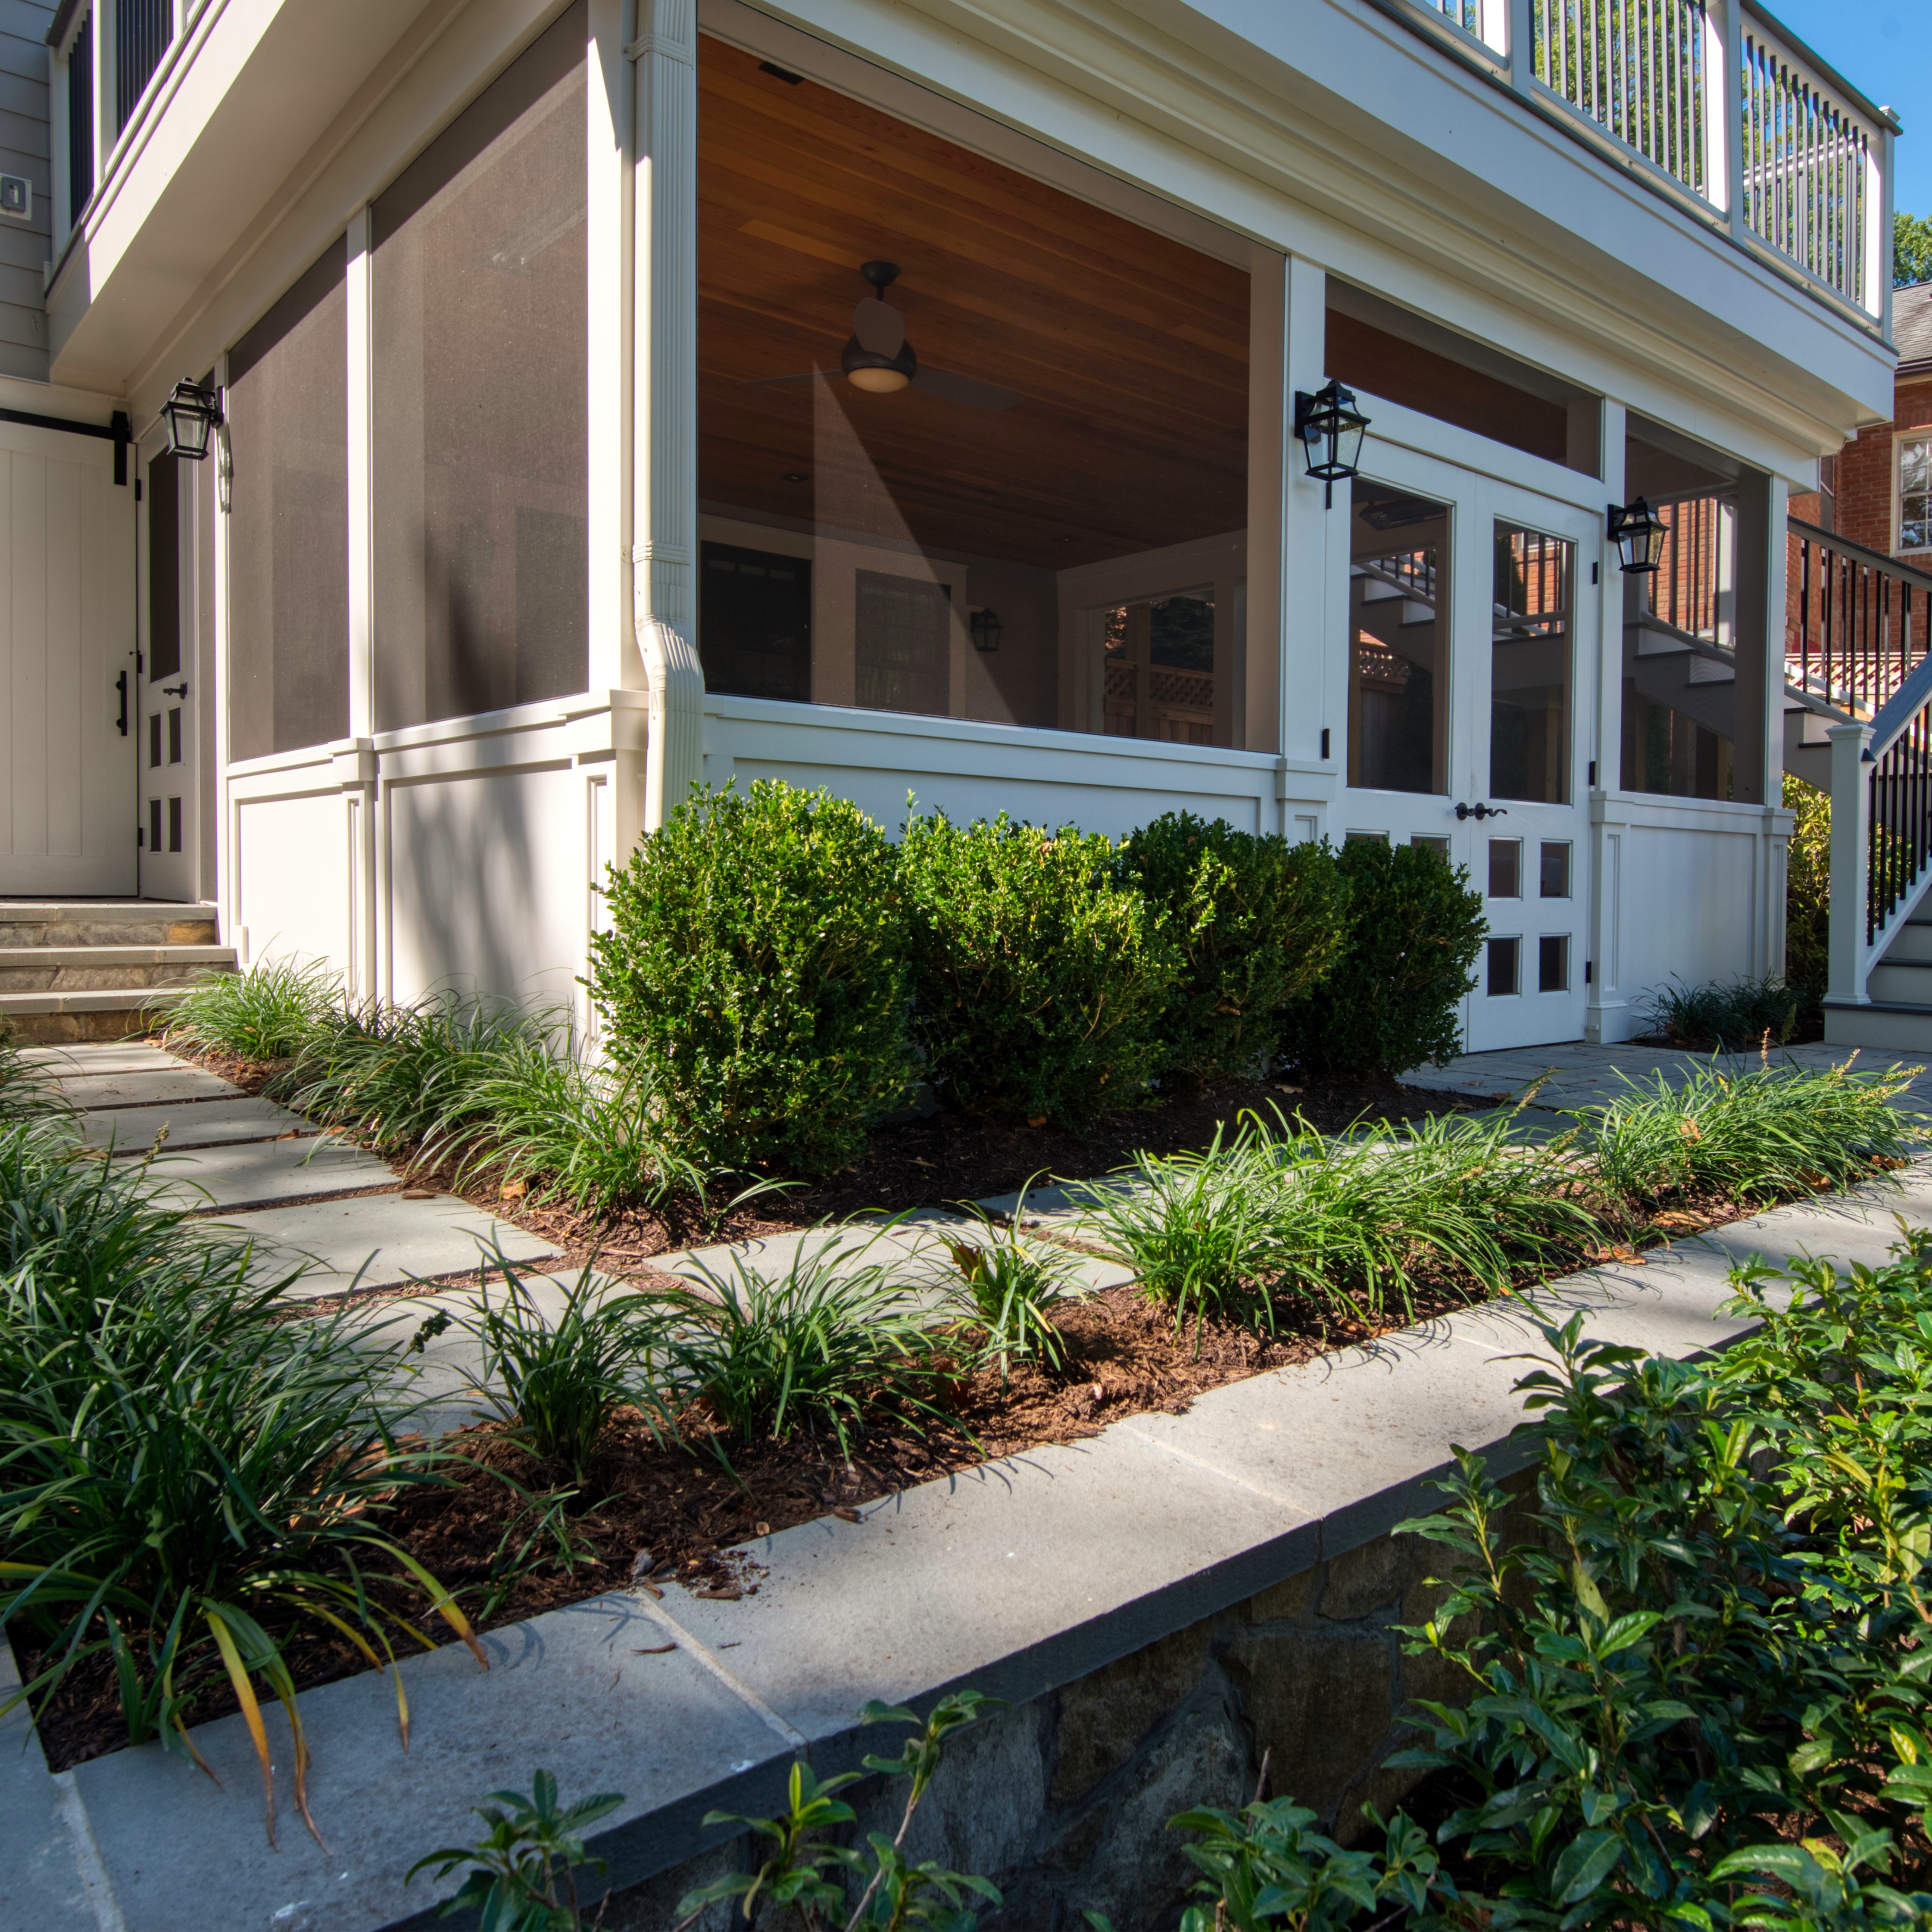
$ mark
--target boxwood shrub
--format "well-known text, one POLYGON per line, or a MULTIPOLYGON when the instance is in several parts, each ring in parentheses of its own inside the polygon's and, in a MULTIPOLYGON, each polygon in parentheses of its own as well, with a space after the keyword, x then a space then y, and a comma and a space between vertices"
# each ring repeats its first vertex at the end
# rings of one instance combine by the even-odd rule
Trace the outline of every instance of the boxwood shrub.
POLYGON ((909 820, 899 853, 909 908, 914 1028, 928 1082, 941 1103, 976 1112, 1078 1127, 1100 1112, 1145 1103, 1164 1060, 1168 1001, 1185 969, 1163 916, 1117 873, 1115 848, 1104 836, 1015 824, 1005 815, 962 828, 940 814, 909 820))
POLYGON ((1466 869, 1451 866, 1430 848, 1361 840, 1346 844, 1335 858, 1347 895, 1345 937, 1339 957, 1324 982, 1291 1003, 1284 1016, 1280 1051, 1286 1062, 1315 1077, 1385 1078, 1426 1062, 1445 1061, 1462 1050, 1459 1002, 1474 983, 1471 971, 1486 932, 1480 896, 1470 887, 1466 869))
POLYGON ((1128 836, 1119 848, 1118 872, 1162 913, 1184 960, 1184 976, 1172 996, 1163 1020, 1169 1074, 1183 1084, 1202 1084, 1252 1072, 1271 1062, 1279 1044, 1285 1006, 1322 982, 1342 948, 1346 922, 1345 894, 1333 852, 1323 844, 1292 844, 1276 834, 1256 835, 1186 812, 1168 812, 1128 836))
POLYGON ((607 881, 610 928, 594 939, 590 987, 617 1058, 649 1086, 668 1127, 692 1159, 743 1171, 772 1165, 808 1176, 838 1171, 862 1151, 870 1127, 910 1100, 914 1071, 907 1028, 907 917, 894 849, 881 830, 848 800, 760 780, 745 796, 730 788, 699 790, 607 881))

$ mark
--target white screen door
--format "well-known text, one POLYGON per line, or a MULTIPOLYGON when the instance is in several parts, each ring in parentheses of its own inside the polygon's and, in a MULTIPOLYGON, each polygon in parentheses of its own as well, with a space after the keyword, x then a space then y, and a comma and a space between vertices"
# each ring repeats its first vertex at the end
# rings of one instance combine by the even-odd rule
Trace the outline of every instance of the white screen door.
POLYGON ((138 749, 140 802, 139 835, 140 894, 145 898, 189 902, 197 897, 196 753, 190 626, 183 588, 192 581, 193 558, 187 465, 162 454, 145 463, 140 520, 142 554, 140 720, 138 749))
POLYGON ((111 441, 0 422, 0 895, 45 898, 128 896, 136 889, 135 730, 136 728, 133 488, 115 484, 111 441))
POLYGON ((1600 561, 1598 526, 1588 513, 1399 449, 1376 448, 1370 459, 1378 473, 1355 478, 1349 500, 1347 776, 1338 829, 1342 836, 1429 846, 1466 872, 1483 898, 1487 929, 1462 1013, 1467 1051, 1551 1044, 1583 1036, 1588 923, 1586 749, 1596 650, 1590 572, 1600 561))

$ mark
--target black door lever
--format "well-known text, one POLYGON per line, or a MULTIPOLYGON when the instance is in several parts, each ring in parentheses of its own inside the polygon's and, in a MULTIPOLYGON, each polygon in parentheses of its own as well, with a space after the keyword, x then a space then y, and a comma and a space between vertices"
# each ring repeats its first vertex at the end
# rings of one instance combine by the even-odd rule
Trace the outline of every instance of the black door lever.
POLYGON ((1507 815, 1506 808, 1492 807, 1484 802, 1472 806, 1460 802, 1455 806, 1455 815, 1460 821, 1474 818, 1478 821, 1493 817, 1507 815))

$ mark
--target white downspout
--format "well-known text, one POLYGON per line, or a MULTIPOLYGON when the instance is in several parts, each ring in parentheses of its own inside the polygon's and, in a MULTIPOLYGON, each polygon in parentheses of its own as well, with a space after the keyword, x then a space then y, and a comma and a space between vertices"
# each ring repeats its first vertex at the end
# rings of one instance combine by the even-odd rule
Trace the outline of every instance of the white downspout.
POLYGON ((634 634, 645 678, 648 736, 640 806, 641 830, 659 827, 702 775, 704 678, 695 645, 697 26, 695 0, 638 0, 638 38, 625 51, 634 65, 637 156, 634 194, 634 533, 631 551, 634 634))

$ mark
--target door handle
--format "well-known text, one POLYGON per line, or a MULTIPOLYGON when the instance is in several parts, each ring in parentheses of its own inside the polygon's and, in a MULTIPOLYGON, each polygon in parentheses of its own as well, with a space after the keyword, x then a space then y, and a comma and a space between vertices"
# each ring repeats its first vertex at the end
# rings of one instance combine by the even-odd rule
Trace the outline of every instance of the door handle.
POLYGON ((128 732, 128 676, 124 668, 117 677, 116 687, 119 698, 119 713, 116 724, 119 734, 124 737, 128 732))
POLYGON ((1473 806, 1460 802, 1455 807, 1455 815, 1459 820, 1474 819, 1480 821, 1493 817, 1507 815, 1506 808, 1493 807, 1485 802, 1479 802, 1473 806))
POLYGON ((163 694, 184 699, 188 690, 187 682, 184 680, 178 685, 164 685, 160 687, 163 694))

